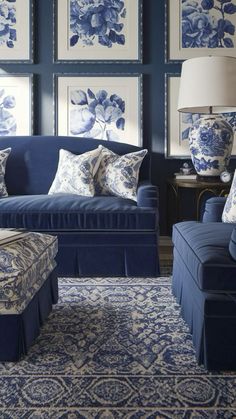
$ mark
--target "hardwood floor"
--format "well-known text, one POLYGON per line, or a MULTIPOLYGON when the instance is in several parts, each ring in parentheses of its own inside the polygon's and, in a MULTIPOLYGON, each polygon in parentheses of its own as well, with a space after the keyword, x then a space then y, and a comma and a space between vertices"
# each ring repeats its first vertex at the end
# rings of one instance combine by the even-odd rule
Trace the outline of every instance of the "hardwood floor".
POLYGON ((161 274, 162 276, 167 275, 172 273, 173 253, 173 246, 172 242, 171 237, 167 236, 160 236, 159 243, 159 252, 160 262, 161 274))

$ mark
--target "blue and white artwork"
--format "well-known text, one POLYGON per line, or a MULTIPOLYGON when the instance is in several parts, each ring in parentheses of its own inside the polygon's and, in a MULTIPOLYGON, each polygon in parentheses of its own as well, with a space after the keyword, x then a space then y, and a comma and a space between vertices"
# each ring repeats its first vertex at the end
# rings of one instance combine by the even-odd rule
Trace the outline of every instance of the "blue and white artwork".
POLYGON ((16 119, 14 112, 15 106, 16 108, 16 99, 14 95, 8 95, 5 89, 0 89, 0 136, 12 136, 16 135, 17 124, 16 119))
POLYGON ((33 0, 0 0, 0 62, 16 62, 20 61, 25 62, 32 62, 32 22, 33 0))
POLYGON ((17 39, 17 35, 16 24, 17 20, 16 9, 16 0, 1 0, 0 3, 0 46, 4 45, 8 48, 14 48, 15 46, 15 42, 17 39))
POLYGON ((107 140, 120 141, 119 130, 125 130, 125 102, 118 94, 114 93, 110 95, 107 90, 94 91, 88 87, 87 91, 81 90, 72 90, 70 94, 71 95, 70 102, 71 100, 70 117, 70 134, 76 136, 89 137, 107 140))
POLYGON ((124 22, 127 11, 123 0, 104 0, 100 1, 94 0, 70 0, 70 46, 73 47, 79 42, 83 47, 87 48, 98 43, 103 46, 108 48, 112 48, 114 44, 125 45, 124 22))
MULTIPOLYGON (((204 114, 194 113, 196 114, 188 113, 182 113, 177 111, 180 82, 180 77, 177 75, 168 75, 166 82, 166 96, 168 99, 166 103, 166 156, 173 158, 179 158, 183 157, 187 158, 190 156, 189 143, 189 136, 190 130, 197 122, 200 118, 204 117, 204 114)), ((236 113, 223 113, 218 116, 222 115, 231 126, 234 132, 234 139, 232 151, 232 155, 236 157, 236 113)))
POLYGON ((55 44, 55 57, 56 61, 132 61, 141 62, 142 36, 142 25, 141 21, 142 13, 142 0, 54 0, 56 9, 56 32, 57 41, 55 44))
POLYGON ((167 38, 166 47, 166 55, 167 61, 180 61, 191 58, 212 55, 223 56, 228 55, 236 57, 236 0, 166 0, 168 13, 166 13, 166 34, 167 38))
POLYGON ((55 134, 59 135, 74 136, 80 138, 94 138, 109 141, 114 141, 127 143, 139 146, 142 144, 141 133, 142 123, 141 119, 142 105, 142 97, 141 88, 142 78, 138 75, 125 75, 119 76, 111 74, 81 74, 79 75, 57 75, 55 79, 56 86, 55 91, 57 95, 55 101, 56 117, 55 134))
POLYGON ((232 0, 182 0, 181 8, 182 28, 182 48, 235 48, 235 20, 231 18, 236 14, 236 3, 232 0))
POLYGON ((19 74, 21 75, 13 74, 0 74, 0 137, 3 136, 30 135, 32 132, 32 120, 33 122, 32 113, 32 74, 19 74))

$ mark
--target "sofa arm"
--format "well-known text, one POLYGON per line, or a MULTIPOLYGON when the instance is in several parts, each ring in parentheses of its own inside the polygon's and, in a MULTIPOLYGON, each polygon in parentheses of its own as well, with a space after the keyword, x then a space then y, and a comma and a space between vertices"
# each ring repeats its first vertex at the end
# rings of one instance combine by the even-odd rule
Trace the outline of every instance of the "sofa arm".
POLYGON ((229 251, 232 258, 236 261, 236 226, 232 231, 230 240, 229 245, 229 251))
POLYGON ((223 220, 221 219, 226 199, 226 197, 214 197, 207 200, 205 206, 205 210, 203 216, 203 222, 220 222, 223 220))
POLYGON ((159 199, 158 188, 154 185, 147 181, 145 182, 140 182, 137 189, 137 206, 140 207, 158 208, 159 199))

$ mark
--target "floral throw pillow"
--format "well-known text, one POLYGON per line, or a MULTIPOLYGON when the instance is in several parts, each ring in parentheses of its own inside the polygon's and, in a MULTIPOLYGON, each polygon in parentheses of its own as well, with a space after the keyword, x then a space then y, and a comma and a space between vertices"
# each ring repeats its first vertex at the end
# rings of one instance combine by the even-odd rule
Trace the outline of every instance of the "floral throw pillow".
POLYGON ((96 194, 101 195, 112 195, 134 200, 137 200, 136 192, 139 176, 139 170, 143 160, 148 151, 144 149, 139 151, 126 154, 121 156, 116 154, 110 150, 100 145, 98 148, 101 150, 101 160, 99 168, 95 178, 95 186, 96 194))
POLYGON ((4 197, 8 196, 8 194, 5 182, 5 172, 7 160, 9 155, 11 151, 11 148, 6 148, 8 149, 0 150, 0 197, 4 197))
POLYGON ((98 169, 100 163, 101 157, 101 150, 97 149, 84 153, 80 155, 76 155, 66 150, 61 149, 59 153, 59 161, 57 171, 53 182, 49 190, 48 194, 67 193, 80 195, 85 196, 94 196, 95 192, 94 183, 94 177, 98 169))
POLYGON ((236 170, 234 176, 230 191, 225 204, 222 216, 222 221, 228 223, 236 223, 236 170))

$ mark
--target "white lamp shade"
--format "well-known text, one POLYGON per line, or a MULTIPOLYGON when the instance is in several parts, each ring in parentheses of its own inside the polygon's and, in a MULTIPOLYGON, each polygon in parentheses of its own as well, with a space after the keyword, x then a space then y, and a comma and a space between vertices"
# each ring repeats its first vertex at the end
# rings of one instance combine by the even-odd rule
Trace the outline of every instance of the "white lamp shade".
POLYGON ((201 113, 223 113, 236 112, 236 58, 230 57, 221 57, 211 56, 209 57, 205 57, 195 58, 187 60, 183 63, 181 77, 179 94, 178 109, 179 112, 201 113))

